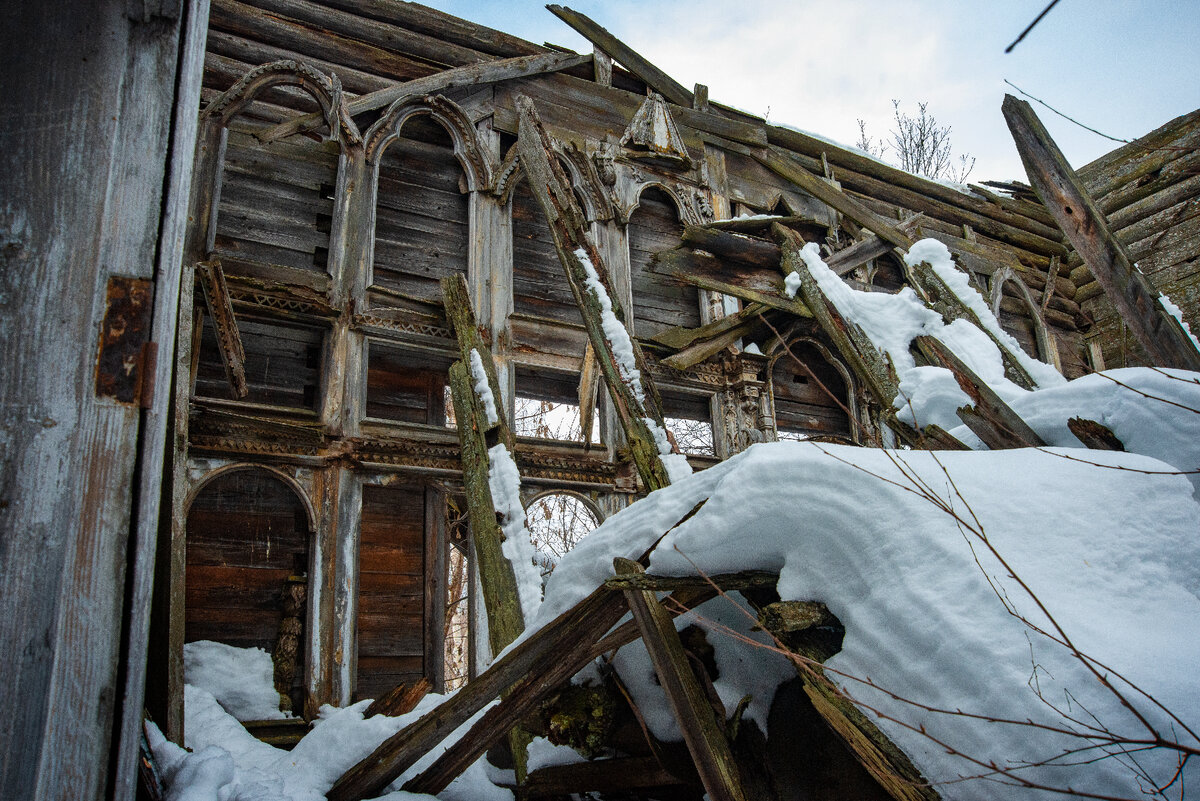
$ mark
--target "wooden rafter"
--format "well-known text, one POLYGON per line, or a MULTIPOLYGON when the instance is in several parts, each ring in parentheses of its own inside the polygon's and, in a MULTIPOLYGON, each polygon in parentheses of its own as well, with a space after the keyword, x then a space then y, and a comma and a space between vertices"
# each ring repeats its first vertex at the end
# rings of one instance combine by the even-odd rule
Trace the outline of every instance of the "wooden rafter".
POLYGON ((209 315, 213 325, 219 350, 228 381, 236 398, 247 397, 248 387, 245 375, 245 359, 244 350, 225 280, 222 265, 218 258, 196 263, 196 272, 199 278, 209 315))
POLYGON ((1002 110, 1034 189, 1074 248, 1082 257, 1129 329, 1150 358, 1158 365, 1200 371, 1200 354, 1176 318, 1160 305, 1158 292, 1148 277, 1137 269, 1109 227, 1108 222, 1029 104, 1006 94, 1002 110))

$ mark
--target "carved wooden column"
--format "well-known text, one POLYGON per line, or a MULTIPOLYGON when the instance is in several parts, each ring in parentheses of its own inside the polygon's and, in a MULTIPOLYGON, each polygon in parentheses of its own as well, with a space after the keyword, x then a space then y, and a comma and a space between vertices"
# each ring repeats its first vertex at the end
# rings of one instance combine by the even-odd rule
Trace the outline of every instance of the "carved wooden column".
POLYGON ((770 401, 768 359, 761 355, 742 352, 726 357, 723 362, 726 378, 726 387, 720 394, 722 415, 714 419, 715 433, 721 440, 725 449, 724 456, 729 456, 739 452, 757 442, 773 441, 776 437, 775 423, 770 401))

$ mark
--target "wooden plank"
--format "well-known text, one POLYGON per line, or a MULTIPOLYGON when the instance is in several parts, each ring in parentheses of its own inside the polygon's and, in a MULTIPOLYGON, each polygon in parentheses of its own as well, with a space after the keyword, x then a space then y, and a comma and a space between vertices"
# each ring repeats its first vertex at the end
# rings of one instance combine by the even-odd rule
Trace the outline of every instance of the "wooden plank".
POLYGON ((581 35, 605 52, 670 102, 686 108, 692 108, 694 98, 693 94, 642 56, 619 40, 608 31, 583 14, 560 5, 550 4, 547 8, 581 35))
POLYGON ((613 793, 656 787, 683 784, 680 780, 664 768, 654 756, 640 757, 619 757, 594 761, 545 767, 531 773, 528 781, 522 789, 526 798, 558 798, 565 795, 588 792, 613 793))
POLYGON ((915 339, 918 349, 933 363, 944 367, 950 371, 961 388, 971 400, 973 408, 964 407, 958 410, 958 415, 968 426, 991 449, 1030 447, 1043 447, 1047 445, 1027 423, 941 341, 929 336, 922 336, 915 339))
MULTIPOLYGON (((374 797, 459 726, 516 682, 541 677, 535 669, 553 666, 552 671, 570 660, 562 658, 581 649, 582 644, 599 639, 626 611, 620 596, 605 590, 597 590, 571 609, 524 640, 432 712, 399 731, 339 778, 327 795, 328 801, 356 801, 374 797)), ((495 727, 497 739, 521 718, 522 710, 499 722, 495 727)), ((513 691, 506 700, 512 710, 513 691)), ((479 757, 477 753, 472 755, 467 765, 479 757)))
POLYGON ((587 258, 602 289, 607 292, 614 319, 623 326, 625 317, 619 301, 612 293, 604 258, 591 239, 586 220, 556 157, 531 101, 518 97, 521 128, 518 145, 527 180, 550 224, 558 254, 584 319, 586 330, 594 348, 618 419, 625 432, 631 457, 645 485, 652 491, 671 483, 647 420, 663 428, 662 413, 650 373, 636 340, 629 338, 639 378, 622 375, 625 368, 615 354, 603 320, 604 316, 597 293, 588 287, 589 276, 582 259, 587 258))
POLYGON ((221 359, 229 382, 236 398, 245 398, 248 393, 245 371, 245 354, 220 261, 210 261, 196 263, 196 272, 199 277, 210 318, 214 326, 221 359))
POLYGON ((1113 235, 1105 218, 1028 103, 1006 94, 1002 109, 1034 188, 1075 248, 1080 253, 1139 343, 1157 365, 1200 371, 1200 354, 1177 320, 1162 307, 1158 300, 1158 293, 1148 278, 1134 267, 1120 242, 1113 235))
MULTIPOLYGON (((364 95, 348 103, 348 110, 351 116, 386 106, 404 99, 439 93, 458 87, 483 85, 523 77, 568 69, 590 62, 591 55, 552 52, 543 54, 523 56, 498 61, 469 64, 403 83, 364 95)), ((264 132, 261 137, 265 143, 294 134, 313 130, 321 126, 325 120, 319 112, 302 116, 264 132)))
MULTIPOLYGON (((680 728, 708 796, 716 801, 744 801, 737 767, 727 741, 708 698, 696 680, 671 617, 661 605, 654 590, 630 589, 622 591, 637 624, 661 685, 680 728)), ((613 561, 617 576, 639 575, 644 572, 641 566, 632 560, 618 558, 613 561)))

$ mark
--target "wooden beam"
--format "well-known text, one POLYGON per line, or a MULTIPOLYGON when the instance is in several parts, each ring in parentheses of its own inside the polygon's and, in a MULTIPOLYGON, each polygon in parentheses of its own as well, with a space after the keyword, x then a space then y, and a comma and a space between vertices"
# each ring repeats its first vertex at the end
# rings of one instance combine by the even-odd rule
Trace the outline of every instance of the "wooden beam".
POLYGON ((753 153, 753 157, 765 167, 808 193, 890 244, 907 251, 913 243, 910 237, 831 183, 810 173, 784 150, 776 146, 769 146, 766 151, 753 153))
POLYGON ((722 317, 710 323, 697 327, 678 326, 659 333, 650 338, 650 341, 678 350, 685 348, 697 342, 708 340, 729 330, 740 326, 764 311, 766 307, 761 304, 751 303, 736 313, 722 317))
POLYGON ((929 336, 922 336, 913 340, 918 348, 932 364, 943 366, 950 371, 961 388, 971 400, 973 407, 964 407, 958 410, 958 415, 985 444, 992 450, 1025 447, 1043 447, 1047 445, 1032 428, 955 354, 941 341, 929 336))
POLYGON ((196 272, 199 278, 207 309, 215 331, 218 346, 227 379, 237 399, 244 398, 249 393, 245 375, 245 355, 220 259, 213 259, 196 263, 196 272))
MULTIPOLYGON (((624 594, 630 610, 639 628, 657 675, 680 728, 708 796, 715 801, 745 801, 736 764, 711 704, 694 676, 671 617, 662 606, 653 590, 627 589, 624 594)), ((618 558, 613 561, 617 576, 641 575, 644 568, 631 560, 618 558)))
POLYGON ((589 339, 586 345, 580 368, 580 380, 578 392, 581 431, 585 448, 590 447, 592 430, 601 378, 594 347, 589 339))
MULTIPOLYGON (((591 61, 592 55, 553 52, 464 65, 428 76, 401 83, 360 96, 346 105, 351 116, 383 107, 404 99, 442 92, 458 87, 480 85, 568 69, 591 61)), ((266 143, 295 134, 314 130, 323 124, 325 118, 319 113, 311 113, 293 119, 260 133, 259 138, 266 143)))
POLYGON ((487 425, 484 431, 486 438, 504 443, 511 453, 515 450, 515 438, 507 421, 506 411, 489 342, 485 341, 470 301, 469 290, 464 275, 458 273, 441 278, 440 283, 447 322, 455 335, 459 348, 460 356, 465 366, 472 362, 471 351, 478 353, 495 403, 496 423, 487 425))
POLYGON ((660 786, 670 786, 684 784, 678 778, 664 768, 654 756, 639 757, 623 757, 570 764, 549 766, 532 772, 526 785, 522 788, 525 798, 558 798, 576 793, 594 792, 605 793, 617 793, 660 786))
POLYGON ((1006 94, 1002 109, 1032 185, 1040 198, 1076 250, 1082 257, 1131 332, 1157 365, 1200 371, 1200 354, 1176 318, 1166 311, 1159 301, 1159 294, 1148 277, 1134 266, 1123 247, 1110 230, 1107 221, 1028 103, 1006 94))
MULTIPOLYGON (((555 669, 569 661, 562 656, 584 649, 578 643, 596 642, 626 611, 620 596, 605 589, 598 589, 571 609, 529 636, 435 709, 390 737, 337 780, 327 795, 328 801, 356 801, 374 797, 451 733, 505 690, 512 689, 503 705, 515 706, 516 682, 526 684, 539 680, 548 665, 555 669)), ((512 727, 522 716, 519 712, 499 723, 494 742, 512 727)))
POLYGON ((715 258, 683 248, 660 252, 654 255, 654 265, 662 267, 665 273, 677 279, 701 288, 730 295, 766 308, 782 310, 803 317, 812 317, 812 313, 802 300, 788 297, 783 291, 783 282, 776 273, 771 275, 769 287, 764 285, 766 291, 723 280, 717 277, 723 272, 723 265, 715 258))
POLYGON ((761 321, 757 319, 749 319, 705 341, 698 342, 663 359, 661 363, 675 370, 686 370, 720 352, 741 338, 749 335, 761 326, 761 321))
POLYGON ((698 249, 706 251, 725 260, 738 261, 765 268, 775 268, 779 262, 779 248, 774 242, 734 231, 723 230, 700 225, 686 225, 681 238, 682 242, 698 249))
POLYGON ((606 580, 604 586, 614 590, 627 590, 631 589, 664 592, 707 587, 727 592, 744 589, 766 587, 774 588, 778 581, 779 575, 775 572, 755 570, 726 574, 715 574, 711 576, 690 575, 680 576, 661 576, 637 572, 620 573, 606 580))
POLYGON ((671 103, 688 108, 693 106, 694 94, 656 67, 648 60, 626 45, 605 29, 583 14, 560 5, 550 4, 547 8, 576 31, 609 55, 671 103))
POLYGON ((520 117, 518 145, 521 163, 525 170, 529 186, 546 216, 559 258, 582 316, 589 339, 593 346, 618 419, 624 430, 631 457, 643 482, 650 491, 666 486, 670 481, 648 421, 665 432, 659 397, 640 347, 627 332, 605 328, 614 319, 623 329, 625 317, 619 301, 612 292, 604 260, 588 233, 587 221, 555 156, 548 137, 530 100, 522 95, 516 99, 520 117), (632 352, 637 376, 632 375, 626 358, 618 356, 610 337, 627 340, 632 352), (606 294, 612 311, 606 312, 602 307, 600 294, 606 294))

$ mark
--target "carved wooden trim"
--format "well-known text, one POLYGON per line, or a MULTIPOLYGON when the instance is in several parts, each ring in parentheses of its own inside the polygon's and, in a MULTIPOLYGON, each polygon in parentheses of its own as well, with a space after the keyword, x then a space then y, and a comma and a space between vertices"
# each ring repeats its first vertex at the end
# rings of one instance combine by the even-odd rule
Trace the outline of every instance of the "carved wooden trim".
POLYGON ((244 366, 245 355, 220 261, 214 259, 196 263, 195 269, 200 281, 209 316, 213 323, 219 349, 227 379, 237 398, 245 398, 248 392, 244 366))
POLYGON ((428 115, 448 130, 454 145, 454 152, 465 172, 469 191, 486 191, 494 185, 495 176, 493 162, 479 142, 476 131, 468 116, 456 103, 441 95, 411 98, 403 98, 392 104, 364 135, 366 161, 377 169, 380 157, 390 143, 399 137, 404 123, 413 116, 428 115))
POLYGON ((202 121, 207 117, 215 117, 223 127, 233 116, 246 106, 264 89, 277 85, 295 86, 307 92, 321 107, 330 137, 345 145, 361 145, 362 135, 348 112, 340 81, 336 74, 326 75, 305 62, 293 60, 279 60, 254 67, 226 91, 209 103, 200 115, 202 121))

